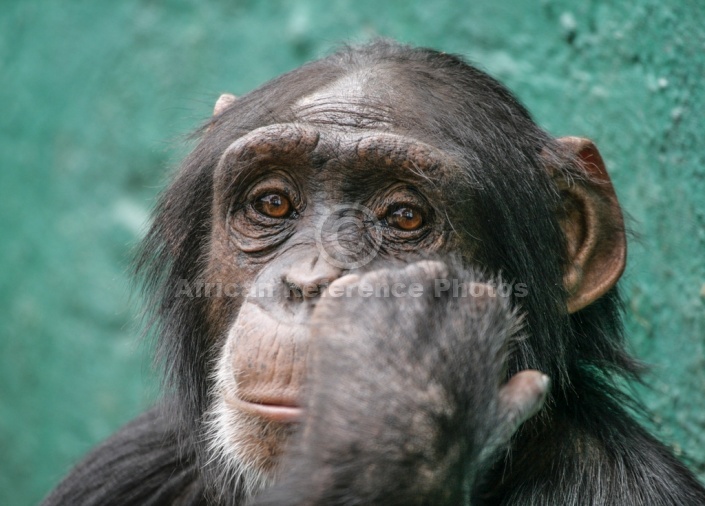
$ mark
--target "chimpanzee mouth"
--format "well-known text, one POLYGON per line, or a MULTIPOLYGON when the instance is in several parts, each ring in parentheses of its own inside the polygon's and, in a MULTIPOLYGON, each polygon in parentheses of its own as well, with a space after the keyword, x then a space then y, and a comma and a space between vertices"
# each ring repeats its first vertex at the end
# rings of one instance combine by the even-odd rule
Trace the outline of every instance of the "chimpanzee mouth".
POLYGON ((236 396, 228 396, 227 403, 239 411, 254 416, 273 422, 284 423, 293 423, 302 420, 303 410, 300 406, 288 399, 272 398, 266 398, 254 400, 244 400, 236 396))

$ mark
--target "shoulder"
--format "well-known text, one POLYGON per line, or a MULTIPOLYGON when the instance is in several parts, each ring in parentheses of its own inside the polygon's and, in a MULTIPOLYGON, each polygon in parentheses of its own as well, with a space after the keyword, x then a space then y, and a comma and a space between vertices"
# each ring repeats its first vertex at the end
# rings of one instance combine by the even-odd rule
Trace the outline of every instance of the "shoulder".
POLYGON ((159 408, 153 408, 128 424, 85 457, 44 500, 43 506, 65 505, 86 506, 111 506, 144 504, 157 505, 204 505, 202 481, 194 459, 180 455, 174 427, 159 408))

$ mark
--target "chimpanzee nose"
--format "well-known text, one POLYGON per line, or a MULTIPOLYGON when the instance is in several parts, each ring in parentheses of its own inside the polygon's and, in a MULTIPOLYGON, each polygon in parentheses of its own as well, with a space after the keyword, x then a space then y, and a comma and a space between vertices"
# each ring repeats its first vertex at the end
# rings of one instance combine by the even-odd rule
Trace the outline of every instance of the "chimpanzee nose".
POLYGON ((304 259, 294 262, 285 275, 283 280, 287 287, 288 291, 288 297, 292 299, 310 299, 318 297, 325 289, 325 288, 342 274, 343 270, 330 264, 318 254, 316 255, 308 259, 304 259))

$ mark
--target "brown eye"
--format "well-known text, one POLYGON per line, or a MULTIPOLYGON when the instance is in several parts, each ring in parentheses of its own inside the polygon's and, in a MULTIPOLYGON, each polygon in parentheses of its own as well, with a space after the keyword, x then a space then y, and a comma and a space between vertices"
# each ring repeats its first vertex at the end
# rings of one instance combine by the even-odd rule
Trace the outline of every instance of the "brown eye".
POLYGON ((286 218, 292 214, 293 207, 290 200, 286 197, 277 193, 270 193, 256 199, 253 205, 256 211, 266 216, 273 218, 286 218))
POLYGON ((394 208, 387 214, 386 219, 388 225, 404 231, 411 231, 418 230, 424 224, 423 215, 417 208, 409 206, 401 206, 394 208))

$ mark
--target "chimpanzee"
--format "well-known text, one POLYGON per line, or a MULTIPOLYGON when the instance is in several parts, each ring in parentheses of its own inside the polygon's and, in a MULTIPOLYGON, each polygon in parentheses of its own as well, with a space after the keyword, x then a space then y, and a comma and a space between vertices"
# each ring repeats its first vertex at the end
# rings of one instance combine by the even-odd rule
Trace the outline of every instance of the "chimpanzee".
POLYGON ((361 275, 349 274, 333 282, 313 311, 309 358, 309 378, 305 386, 304 422, 293 448, 287 452, 282 467, 286 476, 250 506, 284 505, 412 505, 456 506, 469 503, 486 464, 505 445, 518 426, 540 409, 548 387, 548 378, 537 371, 520 371, 505 384, 507 352, 519 338, 520 317, 510 310, 507 295, 499 293, 496 280, 488 283, 472 270, 466 272, 444 262, 426 260, 403 267, 387 267, 361 275), (397 286, 396 297, 386 292, 397 286))
POLYGON ((227 94, 217 101, 214 114, 200 131, 200 140, 159 202, 137 266, 147 292, 167 384, 164 401, 95 449, 47 499, 45 504, 239 504, 273 479, 279 455, 302 412, 299 399, 306 368, 310 315, 326 284, 370 262, 401 260, 417 252, 458 255, 466 263, 526 287, 513 301, 525 316, 526 339, 517 343, 508 359, 507 378, 525 369, 537 369, 551 378, 551 391, 541 413, 525 422, 511 440, 510 450, 495 459, 476 497, 486 504, 552 505, 705 505, 705 489, 671 453, 636 422, 620 384, 639 375, 641 365, 626 353, 617 284, 625 265, 626 243, 621 209, 597 148, 588 139, 551 137, 537 126, 525 109, 504 86, 454 55, 381 41, 358 47, 350 47, 292 71, 239 98, 227 94))

